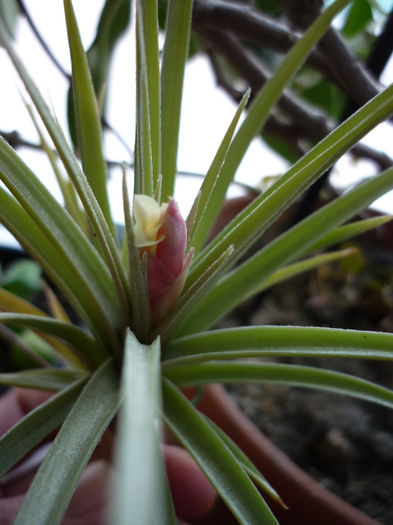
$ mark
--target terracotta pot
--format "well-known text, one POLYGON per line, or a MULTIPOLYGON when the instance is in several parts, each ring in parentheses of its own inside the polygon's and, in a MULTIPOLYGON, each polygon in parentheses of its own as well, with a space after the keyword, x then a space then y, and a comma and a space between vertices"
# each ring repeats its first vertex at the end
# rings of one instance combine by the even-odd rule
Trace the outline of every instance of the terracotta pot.
MULTIPOLYGON (((203 396, 198 406, 199 410, 210 418, 228 434, 246 454, 271 484, 289 508, 285 510, 272 500, 266 500, 281 525, 378 525, 376 521, 356 509, 323 487, 297 466, 265 436, 258 429, 244 414, 221 385, 209 385, 204 388, 203 396)), ((230 525, 237 522, 226 508, 223 502, 219 501, 209 514, 193 523, 202 525, 230 525)))

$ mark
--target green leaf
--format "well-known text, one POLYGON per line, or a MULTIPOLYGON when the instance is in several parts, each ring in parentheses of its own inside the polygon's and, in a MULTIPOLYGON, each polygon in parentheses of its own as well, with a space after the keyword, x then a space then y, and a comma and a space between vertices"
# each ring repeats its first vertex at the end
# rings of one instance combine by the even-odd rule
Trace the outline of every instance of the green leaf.
POLYGON ((74 188, 67 176, 59 169, 57 156, 54 150, 49 145, 41 130, 36 117, 31 107, 27 104, 25 104, 28 112, 39 137, 41 147, 47 156, 55 176, 64 201, 64 206, 86 235, 88 231, 88 227, 84 211, 80 208, 77 196, 74 188))
POLYGON ((278 524, 266 504, 239 464, 235 456, 223 442, 216 430, 210 425, 205 417, 196 410, 193 406, 170 381, 164 378, 163 387, 164 417, 167 424, 171 430, 193 457, 231 511, 240 523, 250 524, 278 524))
MULTIPOLYGON (((281 235, 224 277, 198 301, 182 320, 177 329, 175 335, 182 335, 186 332, 199 331, 213 325, 219 318, 246 299, 256 293, 264 287, 264 281, 283 265, 307 252, 312 245, 326 233, 347 220, 387 191, 393 188, 393 167, 374 178, 365 181, 349 192, 343 195, 317 211, 281 235)), ((273 200, 284 184, 271 196, 273 200)), ((243 223, 248 221, 246 217, 240 225, 243 231, 243 223)), ((265 206, 262 202, 260 210, 265 206)))
MULTIPOLYGON (((46 313, 30 303, 5 290, 0 287, 0 311, 4 311, 10 313, 24 314, 27 315, 48 317, 46 313)), ((65 356, 68 363, 74 366, 85 366, 75 355, 71 353, 65 345, 55 338, 41 332, 41 338, 51 345, 51 350, 55 349, 60 355, 65 356)), ((97 357, 102 350, 103 349, 99 349, 97 353, 97 357)), ((26 228, 24 228, 24 233, 26 233, 26 228)), ((1 200, 1 191, 0 193, 0 202, 1 200)), ((1 219, 1 210, 0 212, 0 221, 1 219)), ((49 276, 51 273, 47 272, 49 276)))
POLYGON ((17 22, 18 12, 18 4, 16 0, 0 0, 0 18, 11 35, 14 36, 16 26, 17 22))
POLYGON ((260 9, 274 16, 280 15, 281 13, 280 7, 278 5, 276 1, 272 0, 256 0, 255 5, 260 9))
POLYGON ((307 252, 310 252, 325 249, 325 248, 342 242, 367 232, 373 229, 383 225, 393 219, 393 215, 384 215, 356 221, 355 221, 335 229, 326 234, 315 243, 308 248, 307 252))
POLYGON ((26 314, 46 316, 45 312, 38 308, 28 301, 3 288, 0 288, 0 311, 4 310, 10 312, 21 313, 26 314))
MULTIPOLYGON (((59 266, 50 273, 58 272, 67 279, 69 285, 73 281, 73 290, 76 296, 87 295, 78 299, 87 305, 86 309, 97 330, 102 334, 103 330, 102 319, 106 319, 106 339, 109 344, 108 335, 112 338, 112 343, 116 340, 113 333, 113 327, 120 327, 121 321, 121 314, 110 273, 100 256, 83 233, 63 208, 9 146, 4 141, 0 139, 0 178, 19 201, 35 224, 30 226, 30 232, 35 229, 34 238, 30 235, 30 239, 33 243, 33 250, 32 256, 36 258, 37 252, 41 252, 40 258, 50 257, 54 251, 54 256, 59 262, 59 266), (50 246, 50 251, 48 255, 44 252, 45 245, 50 246), (43 234, 37 236, 37 230, 43 234), (98 323, 97 317, 101 318, 98 323)), ((28 227, 26 216, 23 220, 9 196, 3 189, 0 193, 2 221, 11 231, 15 230, 18 212, 20 221, 27 225, 20 228, 28 227), (8 205, 8 213, 4 210, 8 205)))
POLYGON ((210 421, 210 425, 212 425, 219 436, 235 457, 245 472, 266 494, 284 508, 287 508, 285 504, 277 493, 255 466, 231 438, 217 425, 210 421))
POLYGON ((73 361, 72 357, 74 351, 81 361, 94 368, 102 363, 105 358, 105 354, 94 338, 85 331, 73 324, 62 322, 52 318, 43 316, 36 316, 27 314, 5 313, 0 313, 0 323, 17 325, 31 328, 39 334, 44 333, 55 337, 70 345, 73 351, 68 348, 64 358, 73 361))
POLYGON ((137 46, 137 115, 135 157, 134 194, 143 194, 152 196, 159 177, 160 157, 160 88, 159 65, 157 6, 155 0, 149 0, 142 2, 138 0, 136 26, 137 46))
POLYGON ((97 370, 88 382, 70 412, 37 473, 28 491, 20 511, 14 523, 16 525, 56 525, 60 523, 67 506, 88 461, 102 435, 115 415, 118 408, 119 399, 116 374, 113 364, 113 360, 108 360, 97 370))
POLYGON ((342 32, 345 37, 350 38, 354 36, 361 31, 364 30, 368 23, 373 20, 373 14, 371 5, 369 0, 354 0, 354 1, 350 9, 344 26, 342 32))
POLYGON ((36 86, 14 50, 3 25, 0 20, 0 41, 4 46, 14 66, 25 86, 51 138, 72 182, 79 196, 93 229, 93 236, 96 235, 112 277, 121 306, 121 313, 127 318, 129 292, 129 286, 115 241, 111 233, 105 218, 92 190, 56 119, 52 115, 48 107, 36 86))
POLYGON ((345 249, 320 255, 313 256, 308 258, 284 267, 277 270, 261 283, 261 284, 255 291, 255 293, 260 293, 269 288, 300 274, 313 269, 319 266, 328 264, 355 254, 358 254, 358 250, 354 247, 345 249))
POLYGON ((217 205, 215 196, 221 185, 220 171, 225 160, 230 144, 238 123, 250 94, 250 90, 248 90, 243 97, 226 133, 203 181, 198 199, 198 204, 195 213, 192 230, 190 233, 189 246, 193 246, 196 255, 203 245, 212 227, 216 217, 217 205))
POLYGON ((107 82, 110 63, 117 43, 129 25, 132 0, 106 0, 99 19, 95 38, 87 53, 89 68, 97 97, 107 82))
POLYGON ((267 145, 291 164, 294 164, 298 159, 300 155, 284 140, 277 136, 266 132, 262 132, 262 137, 264 141, 267 145))
POLYGON ((41 275, 41 269, 35 262, 27 260, 19 260, 12 264, 2 275, 0 281, 0 286, 5 289, 21 297, 25 297, 27 298, 38 292, 42 288, 41 275))
POLYGON ((71 369, 58 369, 47 368, 43 369, 25 370, 16 372, 4 373, 0 373, 0 384, 7 386, 17 386, 23 388, 32 388, 41 390, 58 391, 63 389, 76 381, 85 379, 88 377, 88 373, 82 370, 71 369))
POLYGON ((9 470, 34 447, 43 439, 54 430, 63 422, 83 387, 85 380, 80 380, 68 385, 58 393, 41 404, 30 412, 5 434, 0 439, 0 478, 9 470))
POLYGON ((366 380, 346 374, 332 371, 297 365, 235 362, 224 362, 220 361, 183 366, 167 372, 165 376, 180 388, 192 385, 215 383, 244 382, 265 382, 319 389, 338 394, 343 394, 383 405, 393 409, 393 391, 366 380))
POLYGON ((112 220, 107 190, 107 177, 106 166, 103 154, 100 119, 98 107, 91 79, 86 56, 84 51, 71 0, 64 0, 64 7, 72 67, 72 81, 77 128, 83 169, 87 179, 102 210, 107 223, 113 235, 115 235, 115 228, 112 220))
MULTIPOLYGON (((259 134, 271 111, 286 86, 291 80, 315 44, 328 28, 333 18, 348 4, 350 0, 338 0, 328 7, 322 14, 308 29, 303 36, 291 49, 268 82, 264 85, 254 99, 248 110, 247 115, 236 134, 230 146, 220 174, 221 181, 220 190, 215 194, 216 215, 218 215, 228 187, 234 177, 235 173, 249 146, 254 137, 259 134)), ((219 241, 224 238, 224 231, 227 232, 229 228, 225 228, 223 232, 218 236, 216 241, 211 244, 211 248, 202 252, 200 264, 195 264, 195 269, 190 271, 189 280, 193 280, 198 273, 200 266, 211 263, 213 258, 217 257, 219 251, 223 252, 222 245, 219 241)), ((243 230, 241 235, 235 240, 234 245, 236 250, 245 245, 250 237, 257 236, 255 222, 250 230, 250 224, 245 227, 246 235, 243 230)), ((302 186, 298 184, 297 192, 301 192, 302 186)), ((254 205, 260 201, 261 197, 254 205)))
POLYGON ((346 95, 339 87, 323 78, 320 79, 313 85, 304 89, 300 90, 300 95, 305 99, 309 101, 316 106, 322 108, 327 114, 337 121, 341 120, 347 100, 346 95))
POLYGON ((313 182, 339 157, 379 122, 388 116, 393 111, 393 84, 369 102, 332 132, 301 159, 271 187, 258 197, 248 206, 226 227, 222 231, 200 255, 191 269, 188 278, 189 283, 197 279, 201 272, 215 260, 230 244, 234 244, 236 257, 240 257, 275 219, 313 182))
POLYGON ((157 435, 156 422, 160 409, 160 344, 158 338, 149 346, 140 343, 129 330, 126 337, 124 362, 121 391, 123 403, 120 411, 118 436, 119 440, 116 456, 116 460, 118 476, 116 481, 115 498, 111 522, 117 525, 128 525, 132 514, 132 521, 139 524, 158 523, 176 523, 174 511, 167 513, 166 498, 163 492, 162 480, 165 475, 161 454, 159 448, 159 436, 157 435))
POLYGON ((176 166, 180 120, 180 115, 184 73, 184 69, 188 51, 190 31, 192 4, 192 0, 170 0, 168 3, 164 46, 163 50, 161 76, 161 162, 162 184, 162 199, 165 203, 174 192, 174 183, 177 166, 176 166))
MULTIPOLYGON (((106 0, 103 8, 101 12, 94 40, 87 52, 87 58, 95 93, 98 100, 103 101, 100 104, 101 113, 105 114, 106 99, 104 91, 108 82, 109 71, 116 45, 119 40, 128 27, 130 21, 131 5, 131 0, 106 0)), ((75 115, 72 96, 72 88, 70 87, 67 97, 67 104, 68 124, 70 135, 75 146, 77 142, 75 115)), ((112 129, 111 131, 115 133, 120 141, 124 144, 123 139, 112 129)))
POLYGON ((169 341, 163 349, 163 371, 172 366, 215 359, 235 359, 249 357, 317 357, 353 358, 388 360, 393 360, 393 334, 377 332, 349 330, 329 328, 285 326, 252 326, 246 327, 208 331, 169 341))
POLYGON ((143 267, 135 241, 134 228, 129 199, 129 195, 125 171, 123 177, 123 202, 125 222, 125 231, 127 251, 130 274, 132 301, 132 326, 137 336, 143 340, 146 338, 150 324, 150 308, 147 279, 143 267))
POLYGON ((158 35, 158 23, 157 4, 156 0, 138 0, 138 5, 137 12, 140 35, 140 52, 141 54, 140 65, 143 70, 141 73, 141 81, 145 83, 143 87, 147 90, 143 94, 146 98, 146 105, 148 113, 146 117, 148 124, 148 134, 150 146, 152 176, 150 196, 157 183, 160 173, 160 83, 159 60, 158 35))

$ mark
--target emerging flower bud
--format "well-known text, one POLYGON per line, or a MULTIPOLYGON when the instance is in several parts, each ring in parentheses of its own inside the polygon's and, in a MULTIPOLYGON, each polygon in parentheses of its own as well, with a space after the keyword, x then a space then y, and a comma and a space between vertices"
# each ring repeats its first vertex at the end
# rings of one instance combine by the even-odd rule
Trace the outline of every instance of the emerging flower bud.
POLYGON ((174 306, 181 293, 192 257, 192 251, 185 257, 187 238, 186 226, 175 201, 171 198, 169 203, 160 205, 151 197, 144 195, 134 195, 135 241, 141 256, 146 252, 147 258, 147 271, 151 314, 153 323, 155 323, 164 317, 174 306))

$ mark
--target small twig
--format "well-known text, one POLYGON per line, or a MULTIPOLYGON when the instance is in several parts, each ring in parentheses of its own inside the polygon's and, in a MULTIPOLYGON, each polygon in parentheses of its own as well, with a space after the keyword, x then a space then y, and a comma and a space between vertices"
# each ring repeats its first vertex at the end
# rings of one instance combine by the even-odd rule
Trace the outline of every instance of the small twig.
MULTIPOLYGON (((269 78, 271 74, 258 58, 252 55, 236 37, 229 33, 225 33, 218 31, 205 31, 202 36, 206 39, 212 48, 226 58, 229 62, 248 83, 252 90, 252 96, 256 94, 269 78)), ((299 135, 306 137, 312 137, 314 141, 322 138, 330 131, 330 127, 324 114, 309 106, 288 90, 285 90, 277 104, 280 110, 298 125, 299 135)))
MULTIPOLYGON (((336 81, 352 99, 360 105, 363 105, 380 92, 382 87, 369 73, 366 68, 355 56, 347 46, 338 32, 333 28, 329 28, 316 46, 328 66, 336 81)), ((320 0, 277 0, 281 7, 282 7, 291 23, 297 28, 304 30, 318 17, 322 10, 323 4, 320 0)))
POLYGON ((23 0, 17 0, 18 5, 20 10, 24 16, 26 20, 32 31, 36 37, 41 46, 51 61, 63 76, 71 83, 71 76, 60 63, 52 52, 49 46, 42 36, 30 14, 25 5, 23 0))
POLYGON ((15 130, 10 132, 2 131, 0 129, 0 135, 13 149, 17 149, 19 147, 26 147, 32 149, 38 150, 42 150, 41 145, 27 140, 22 138, 19 132, 15 130))
MULTIPOLYGON (((15 130, 11 132, 8 132, 0 130, 0 137, 7 141, 10 146, 15 149, 22 147, 24 147, 35 150, 43 151, 42 145, 22 138, 20 134, 15 130)), ((106 163, 108 167, 120 167, 124 164, 128 167, 133 168, 133 162, 125 163, 124 161, 110 160, 106 159, 106 163)), ((55 150, 50 150, 54 155, 58 156, 58 152, 55 150)))
MULTIPOLYGON (((220 1, 214 0, 194 0, 193 19, 193 27, 198 30, 210 29, 214 30, 218 28, 222 31, 230 31, 242 40, 253 43, 260 46, 265 49, 280 53, 287 53, 290 48, 296 43, 299 38, 296 34, 290 31, 285 25, 270 17, 248 6, 220 1)), ((308 57, 308 64, 314 67, 324 74, 328 74, 330 70, 326 65, 324 60, 317 51, 313 50, 308 57)))
MULTIPOLYGON (((285 141, 290 149, 298 156, 305 154, 304 141, 312 142, 323 139, 328 133, 334 129, 334 124, 322 113, 310 107, 287 90, 283 94, 278 103, 278 108, 287 116, 286 120, 279 119, 274 114, 270 116, 263 130, 276 136, 285 141)), ((212 49, 224 56, 228 61, 252 87, 252 93, 255 95, 270 76, 266 69, 257 58, 253 56, 237 38, 228 33, 204 31, 202 36, 207 41, 210 48, 210 57, 213 53, 212 49)), ((387 155, 363 144, 357 144, 351 149, 351 153, 357 158, 367 158, 377 163, 379 169, 385 169, 393 164, 392 159, 387 155)), ((237 93, 227 87, 232 85, 221 69, 219 72, 220 76, 216 81, 237 101, 237 93)))

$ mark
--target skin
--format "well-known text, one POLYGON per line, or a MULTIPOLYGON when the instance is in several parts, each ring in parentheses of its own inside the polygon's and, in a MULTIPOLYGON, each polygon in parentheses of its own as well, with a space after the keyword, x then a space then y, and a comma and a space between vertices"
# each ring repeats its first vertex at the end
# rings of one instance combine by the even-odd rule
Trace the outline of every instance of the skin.
MULTIPOLYGON (((108 505, 108 480, 112 477, 113 471, 110 460, 113 443, 113 434, 108 430, 104 435, 85 471, 67 509, 62 525, 105 525, 108 505)), ((179 525, 186 525, 188 520, 201 516, 210 510, 216 499, 216 494, 214 489, 187 452, 183 449, 177 446, 163 444, 162 449, 164 461, 178 519, 179 525)), ((0 482, 0 525, 12 525, 36 470, 27 468, 26 461, 10 472, 14 474, 13 480, 8 474, 0 482), (18 467, 22 467, 23 472, 15 476, 18 467)), ((49 397, 47 393, 31 390, 14 388, 0 398, 0 436, 31 410, 49 397)), ((44 450, 45 444, 37 448, 37 454, 44 450)))

